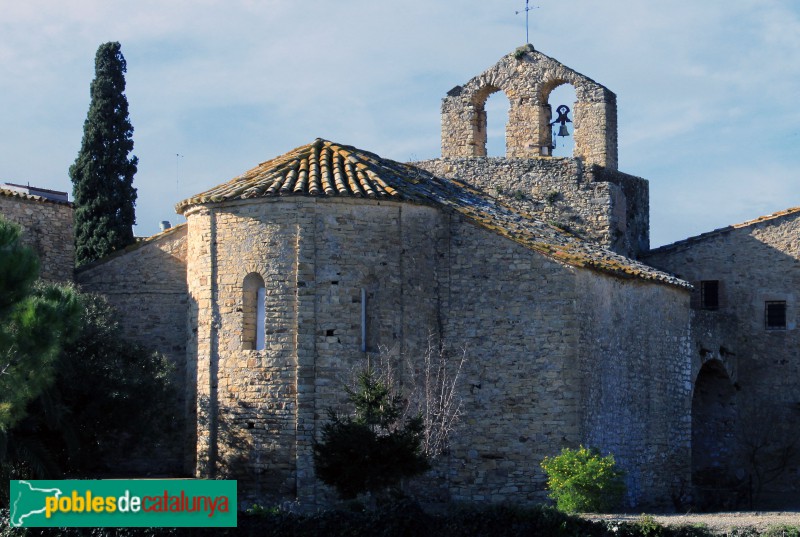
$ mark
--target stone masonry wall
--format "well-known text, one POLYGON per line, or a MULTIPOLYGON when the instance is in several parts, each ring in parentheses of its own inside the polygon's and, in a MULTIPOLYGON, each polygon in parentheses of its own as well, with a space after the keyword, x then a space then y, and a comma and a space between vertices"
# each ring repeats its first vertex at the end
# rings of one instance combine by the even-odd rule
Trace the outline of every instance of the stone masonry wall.
POLYGON ((486 156, 486 114, 484 106, 489 95, 497 91, 503 91, 510 102, 506 132, 506 156, 510 158, 527 158, 542 155, 542 148, 552 146, 552 139, 550 123, 553 119, 548 100, 551 90, 565 83, 575 86, 577 101, 573 108, 575 145, 574 156, 583 160, 588 165, 596 164, 611 169, 617 169, 617 123, 616 96, 605 87, 537 51, 528 45, 504 57, 496 64, 464 85, 453 88, 442 101, 442 156, 446 158, 486 156))
POLYGON ((440 462, 436 469, 445 476, 451 499, 470 501, 540 502, 546 499, 545 478, 538 464, 544 456, 557 454, 564 447, 576 447, 581 443, 614 453, 628 474, 629 505, 671 506, 671 495, 689 480, 691 387, 690 382, 688 292, 668 286, 612 278, 590 271, 566 267, 507 241, 498 241, 490 232, 453 217, 448 257, 449 273, 442 278, 444 339, 453 346, 465 345, 468 357, 463 385, 464 423, 446 461, 440 462))
POLYGON ((430 334, 452 349, 466 348, 468 358, 460 388, 464 403, 464 422, 448 455, 439 460, 424 486, 423 497, 476 501, 540 502, 546 497, 540 459, 589 440, 619 452, 638 481, 630 499, 634 503, 651 494, 663 495, 665 487, 647 486, 646 478, 663 479, 681 471, 676 459, 685 442, 686 416, 680 413, 681 398, 680 337, 664 338, 664 331, 685 329, 674 309, 676 291, 661 285, 623 281, 561 265, 453 214, 427 206, 351 199, 282 198, 237 201, 189 210, 188 279, 191 298, 189 370, 197 373, 197 475, 239 479, 242 502, 275 502, 297 497, 304 506, 325 505, 334 495, 313 476, 312 444, 327 419, 327 407, 346 412, 344 386, 353 370, 382 355, 419 362, 430 334), (266 347, 262 352, 244 349, 243 280, 252 271, 262 275, 266 289, 266 347), (587 357, 632 370, 623 380, 610 376, 600 388, 586 383, 596 372, 588 366, 587 357), (663 405, 673 413, 644 428, 645 409, 637 407, 639 398, 663 405), (617 294, 627 297, 622 305, 604 310, 598 305, 588 320, 581 308, 584 302, 617 294), (646 318, 659 330, 634 323, 635 329, 619 330, 615 322, 634 322, 645 303, 653 308, 646 318), (610 423, 619 416, 636 429, 636 447, 627 446, 622 425, 610 423), (366 352, 362 352, 362 305, 366 314, 366 352), (587 398, 599 408, 589 417, 584 409, 587 398), (603 326, 586 337, 592 322, 603 326), (651 444, 655 447, 633 453, 638 446, 651 444), (679 402, 669 406, 666 399, 675 396, 679 402), (618 387, 625 398, 611 396, 618 387))
POLYGON ((76 280, 82 290, 104 295, 117 310, 118 320, 127 338, 153 350, 163 353, 175 364, 179 398, 174 409, 179 421, 175 431, 165 446, 147 464, 146 472, 176 475, 181 472, 186 424, 186 393, 194 387, 185 385, 186 353, 186 332, 188 305, 186 283, 186 226, 178 226, 87 266, 76 273, 76 280))
POLYGON ((463 422, 456 435, 448 457, 439 471, 445 475, 451 498, 459 501, 535 503, 546 500, 545 478, 539 464, 544 456, 558 453, 565 446, 580 442, 580 397, 582 383, 577 351, 581 328, 574 306, 577 297, 574 270, 536 254, 513 242, 498 239, 495 235, 456 216, 452 216, 449 247, 445 259, 450 271, 442 275, 442 287, 447 289, 443 303, 443 336, 448 345, 457 349, 465 347, 467 356, 460 392, 463 401, 463 422))
POLYGON ((41 278, 50 281, 72 281, 75 262, 74 257, 73 226, 73 209, 71 204, 34 199, 29 199, 20 195, 6 195, 0 192, 0 212, 5 218, 22 226, 22 242, 35 250, 39 257, 41 278))
POLYGON ((484 195, 494 197, 522 212, 533 215, 541 220, 570 231, 619 253, 633 257, 649 248, 649 191, 647 181, 624 173, 594 166, 586 169, 579 160, 566 158, 539 157, 524 159, 496 158, 445 158, 413 163, 417 166, 437 175, 462 181, 482 191, 484 195))
POLYGON ((691 341, 688 291, 675 287, 601 277, 586 271, 579 271, 577 284, 580 291, 576 308, 580 313, 581 325, 579 351, 581 358, 580 368, 584 381, 581 408, 583 419, 582 442, 605 453, 613 453, 619 465, 626 470, 629 504, 633 507, 673 508, 672 498, 688 497, 690 489, 691 424, 691 341))
POLYGON ((637 259, 650 249, 649 234, 649 180, 627 174, 619 171, 592 165, 585 170, 587 183, 598 184, 608 183, 612 195, 611 211, 612 215, 611 220, 616 224, 612 228, 610 240, 610 249, 632 258, 637 259))
MULTIPOLYGON (((211 211, 201 207, 187 215, 187 253, 186 274, 188 305, 186 332, 187 342, 186 366, 187 402, 187 424, 196 428, 187 434, 187 451, 184 455, 184 469, 191 474, 201 477, 210 477, 213 469, 208 458, 212 456, 212 439, 209 432, 217 425, 211 422, 211 410, 210 406, 212 390, 211 375, 212 337, 219 328, 219 316, 217 303, 214 299, 216 292, 216 262, 213 252, 216 242, 215 219, 211 211)), ((216 400, 216 379, 213 393, 216 400)))
POLYGON ((240 480, 242 501, 275 501, 297 497, 306 505, 316 505, 332 495, 314 479, 311 445, 326 419, 328 406, 345 411, 343 384, 354 367, 366 365, 367 358, 384 348, 393 355, 418 354, 430 331, 438 331, 436 277, 439 213, 433 208, 385 202, 296 198, 287 200, 240 202, 189 211, 190 240, 189 287, 195 309, 191 322, 196 322, 198 352, 195 359, 198 383, 198 474, 232 477, 240 480), (243 350, 242 281, 251 271, 262 275, 266 288, 266 347, 263 351, 243 350), (361 288, 366 292, 367 352, 361 352, 361 288))
MULTIPOLYGON (((365 367, 368 360, 377 360, 388 354, 395 364, 408 360, 419 364, 430 333, 436 342, 439 336, 439 288, 437 278, 442 238, 445 231, 440 211, 430 207, 390 203, 353 203, 316 204, 315 246, 316 326, 315 350, 316 358, 314 396, 315 428, 317 435, 328 418, 326 409, 331 407, 343 412, 352 412, 345 402, 343 386, 354 367, 365 367), (366 353, 361 353, 361 288, 365 289, 366 336, 366 353)), ((317 482, 313 493, 318 500, 332 497, 331 491, 317 482)))
POLYGON ((191 226, 198 217, 213 223, 192 253, 208 247, 208 257, 190 259, 190 287, 202 312, 198 322, 198 335, 209 340, 201 342, 197 373, 198 383, 198 459, 200 476, 236 478, 251 497, 270 498, 292 497, 297 494, 296 443, 304 425, 298 419, 298 370, 297 344, 302 344, 297 328, 299 315, 299 294, 297 274, 303 263, 298 259, 299 227, 298 213, 294 204, 246 204, 217 208, 205 215, 188 215, 191 226), (251 273, 261 274, 265 285, 265 350, 252 350, 244 344, 244 278, 251 273))
MULTIPOLYGON (((783 447, 798 439, 795 425, 800 417, 800 387, 796 381, 800 374, 800 303, 798 293, 800 286, 798 239, 800 235, 800 213, 796 209, 736 226, 732 226, 652 251, 645 259, 649 264, 674 273, 698 286, 693 306, 699 307, 699 281, 718 280, 720 289, 719 308, 715 310, 694 310, 692 380, 696 379, 703 365, 713 361, 723 365, 728 377, 728 383, 736 389, 735 402, 738 414, 738 441, 741 446, 743 440, 752 441, 762 434, 773 448, 783 447), (765 301, 786 301, 786 330, 766 330, 765 325, 765 301)), ((792 460, 779 480, 768 485, 761 499, 763 507, 796 506, 800 499, 800 464, 792 460)), ((741 447, 731 455, 733 471, 742 480, 752 471, 742 459, 748 454, 741 447)))

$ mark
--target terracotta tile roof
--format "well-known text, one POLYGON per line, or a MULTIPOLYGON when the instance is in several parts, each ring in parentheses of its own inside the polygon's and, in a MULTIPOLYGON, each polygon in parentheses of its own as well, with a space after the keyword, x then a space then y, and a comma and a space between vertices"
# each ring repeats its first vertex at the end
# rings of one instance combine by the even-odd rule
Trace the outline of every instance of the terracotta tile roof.
POLYGON ((27 200, 71 206, 72 202, 54 199, 32 194, 0 187, 0 195, 10 197, 15 197, 27 200))
POLYGON ((414 166, 382 158, 372 153, 320 139, 261 164, 228 182, 178 203, 175 210, 182 215, 190 206, 237 200, 283 196, 356 197, 374 198, 431 205, 453 210, 478 225, 559 262, 600 271, 619 277, 644 279, 689 288, 689 283, 636 261, 610 251, 510 207, 457 180, 441 178, 414 166))
POLYGON ((291 195, 332 196, 347 196, 403 200, 408 199, 391 186, 394 175, 408 173, 403 165, 382 159, 376 155, 347 146, 343 146, 326 140, 318 139, 312 143, 298 148, 272 160, 265 162, 236 178, 177 204, 175 209, 181 214, 191 205, 249 198, 291 195))
POLYGON ((669 244, 661 246, 651 250, 644 255, 646 256, 652 253, 658 253, 690 246, 705 240, 728 233, 734 230, 748 227, 773 220, 783 217, 800 213, 800 207, 794 207, 763 216, 740 223, 719 228, 669 244))

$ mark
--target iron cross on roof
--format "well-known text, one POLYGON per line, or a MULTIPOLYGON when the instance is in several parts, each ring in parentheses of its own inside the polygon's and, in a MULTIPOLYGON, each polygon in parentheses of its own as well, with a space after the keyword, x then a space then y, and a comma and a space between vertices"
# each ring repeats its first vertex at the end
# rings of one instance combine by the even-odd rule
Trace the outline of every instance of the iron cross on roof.
MULTIPOLYGON (((529 6, 529 0, 526 0, 525 5, 524 11, 525 15, 526 31, 526 44, 530 43, 529 36, 529 11, 540 8, 537 6, 529 6)), ((515 14, 519 14, 523 11, 516 11, 515 14)))

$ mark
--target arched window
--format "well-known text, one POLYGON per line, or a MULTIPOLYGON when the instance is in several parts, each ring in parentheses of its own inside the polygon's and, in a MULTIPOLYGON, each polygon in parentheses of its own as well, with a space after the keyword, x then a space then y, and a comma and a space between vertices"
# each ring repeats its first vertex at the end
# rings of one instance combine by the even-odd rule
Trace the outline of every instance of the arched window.
POLYGON ((242 341, 244 350, 263 350, 265 346, 265 284, 261 275, 257 273, 250 273, 243 280, 243 314, 242 341))

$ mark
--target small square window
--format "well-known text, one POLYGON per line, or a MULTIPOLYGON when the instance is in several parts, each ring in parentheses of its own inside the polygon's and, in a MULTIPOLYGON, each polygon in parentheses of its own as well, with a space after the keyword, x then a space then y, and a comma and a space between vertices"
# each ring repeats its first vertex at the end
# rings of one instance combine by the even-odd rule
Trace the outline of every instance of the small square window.
POLYGON ((717 310, 719 307, 719 280, 706 280, 700 282, 700 296, 701 302, 700 304, 702 309, 711 310, 717 310))
POLYGON ((765 304, 765 328, 768 330, 784 330, 787 328, 786 301, 767 301, 765 304))

